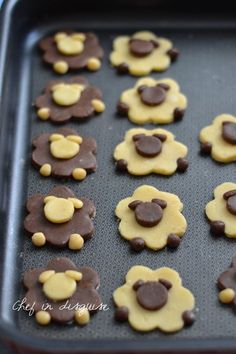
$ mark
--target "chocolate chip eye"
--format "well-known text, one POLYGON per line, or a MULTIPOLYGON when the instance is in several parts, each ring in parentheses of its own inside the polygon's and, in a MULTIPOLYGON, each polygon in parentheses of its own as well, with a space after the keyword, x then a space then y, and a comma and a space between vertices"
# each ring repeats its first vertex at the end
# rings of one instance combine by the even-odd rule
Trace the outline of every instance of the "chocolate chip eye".
POLYGON ((142 156, 145 157, 151 158, 156 156, 160 154, 162 150, 162 143, 160 139, 156 137, 152 136, 147 136, 143 135, 138 137, 136 136, 134 141, 136 150, 137 153, 142 156))
POLYGON ((153 311, 158 310, 164 306, 167 303, 168 299, 168 291, 167 289, 161 282, 157 281, 148 281, 143 284, 139 286, 136 292, 137 300, 140 306, 147 310, 153 311))
POLYGON ((236 123, 232 122, 223 122, 222 125, 222 136, 224 140, 230 144, 235 145, 236 145, 236 123))
POLYGON ((142 202, 137 205, 135 209, 135 218, 138 223, 142 226, 147 227, 152 227, 157 225, 161 220, 163 216, 163 211, 161 207, 157 204, 152 202, 142 202))
POLYGON ((140 95, 141 101, 146 105, 151 106, 155 106, 159 105, 165 101, 166 97, 166 90, 159 86, 150 86, 152 87, 147 86, 143 87, 141 85, 141 89, 139 86, 138 92, 140 95))

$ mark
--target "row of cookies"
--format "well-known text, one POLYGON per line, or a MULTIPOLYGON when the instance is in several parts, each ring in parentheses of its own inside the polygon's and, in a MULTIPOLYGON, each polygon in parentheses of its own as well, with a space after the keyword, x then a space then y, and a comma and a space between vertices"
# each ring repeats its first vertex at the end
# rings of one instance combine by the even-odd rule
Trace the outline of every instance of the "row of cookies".
MULTIPOLYGON (((164 71, 169 67, 171 62, 176 60, 178 56, 178 50, 174 48, 172 42, 165 38, 157 37, 154 33, 147 31, 142 31, 133 34, 132 36, 120 36, 115 39, 113 45, 113 50, 110 56, 110 61, 113 66, 116 67, 118 72, 122 74, 129 73, 133 75, 140 76, 148 75, 152 71, 164 71)), ((60 74, 64 74, 70 70, 77 70, 86 68, 91 71, 98 71, 101 67, 101 60, 104 56, 104 52, 96 35, 90 32, 82 33, 69 30, 55 33, 54 35, 42 39, 39 44, 40 47, 43 52, 43 60, 48 64, 53 66, 53 70, 60 74)))

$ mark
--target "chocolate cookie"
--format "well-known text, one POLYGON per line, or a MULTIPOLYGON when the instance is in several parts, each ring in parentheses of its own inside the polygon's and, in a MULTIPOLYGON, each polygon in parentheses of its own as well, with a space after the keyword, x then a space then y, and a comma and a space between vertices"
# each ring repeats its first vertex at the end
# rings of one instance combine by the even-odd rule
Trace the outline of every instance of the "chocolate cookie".
POLYGON ((219 299, 222 303, 227 304, 232 304, 235 309, 236 307, 236 295, 235 297, 236 289, 236 256, 234 256, 230 267, 219 276, 217 280, 217 284, 220 291, 219 295, 219 299))
POLYGON ((185 326, 192 325, 195 319, 195 315, 193 311, 195 302, 193 294, 187 289, 183 287, 179 274, 171 268, 160 268, 155 270, 142 266, 133 266, 128 272, 126 276, 126 281, 124 285, 116 289, 113 294, 114 302, 117 307, 115 317, 118 321, 123 322, 128 320, 130 324, 135 330, 147 332, 157 328, 165 332, 175 332, 180 330, 185 326))
POLYGON ((101 60, 104 53, 95 34, 89 32, 85 33, 78 32, 74 32, 71 30, 69 31, 57 32, 54 36, 50 36, 42 39, 39 43, 40 49, 44 52, 43 59, 46 63, 54 65, 53 66, 54 71, 60 74, 64 74, 69 70, 74 70, 86 68, 91 71, 97 71, 101 66, 101 60))
POLYGON ((212 124, 202 129, 200 133, 199 138, 201 145, 201 153, 206 155, 210 155, 215 160, 222 163, 228 163, 236 161, 236 117, 228 114, 221 114, 213 120, 212 124))
POLYGON ((95 215, 95 207, 92 201, 86 198, 77 199, 73 192, 68 188, 64 186, 57 186, 52 189, 47 196, 45 196, 38 194, 30 197, 27 203, 27 209, 29 213, 24 220, 24 224, 25 230, 29 232, 32 236, 32 241, 35 246, 39 247, 44 246, 46 242, 57 247, 64 247, 68 246, 71 250, 79 250, 83 247, 84 241, 91 238, 94 231, 94 227, 92 219, 95 215))
POLYGON ((50 120, 55 123, 63 123, 68 121, 72 118, 81 119, 85 119, 91 116, 95 113, 100 113, 104 111, 105 105, 102 100, 102 93, 98 88, 91 86, 83 76, 79 76, 66 80, 56 80, 48 82, 42 95, 36 98, 35 103, 38 117, 43 120, 50 120))
POLYGON ((86 267, 78 267, 68 258, 62 257, 51 260, 48 264, 46 268, 32 269, 25 272, 23 279, 23 283, 27 291, 25 296, 26 302, 26 306, 33 307, 36 321, 41 325, 48 325, 52 320, 62 324, 74 321, 80 325, 86 325, 90 320, 90 313, 93 314, 98 310, 101 304, 101 299, 96 289, 98 289, 100 282, 98 274, 92 268, 86 267), (44 307, 48 303, 47 310, 44 307))
POLYGON ((76 131, 68 128, 62 128, 57 130, 52 134, 46 133, 40 134, 33 142, 32 163, 40 172, 40 174, 46 177, 51 175, 56 177, 71 178, 78 180, 82 180, 86 177, 87 173, 94 172, 97 167, 96 157, 95 156, 97 147, 96 142, 93 138, 80 136, 76 131))
POLYGON ((151 71, 163 71, 167 69, 173 61, 177 60, 178 54, 178 50, 174 48, 172 42, 167 39, 157 36, 153 33, 148 31, 143 31, 135 33, 131 36, 120 36, 115 39, 113 43, 113 50, 110 56, 111 64, 116 67, 119 74, 124 74, 129 73, 136 76, 142 76, 150 74, 151 71))

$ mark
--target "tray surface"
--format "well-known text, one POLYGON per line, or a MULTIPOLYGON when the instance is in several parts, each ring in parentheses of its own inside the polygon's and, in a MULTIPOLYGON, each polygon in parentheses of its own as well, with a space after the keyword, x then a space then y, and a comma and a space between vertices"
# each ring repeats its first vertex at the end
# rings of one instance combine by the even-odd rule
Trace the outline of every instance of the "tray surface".
MULTIPOLYGON (((211 199, 214 187, 225 181, 234 181, 235 169, 234 164, 220 165, 207 158, 199 157, 198 135, 201 128, 209 124, 215 116, 221 113, 236 113, 235 89, 236 53, 235 39, 236 33, 236 25, 218 27, 216 22, 212 25, 189 25, 179 20, 173 21, 131 20, 120 27, 115 19, 112 25, 112 15, 106 23, 102 14, 98 14, 94 23, 91 19, 89 13, 79 13, 75 16, 72 14, 63 18, 52 17, 22 30, 21 34, 14 34, 13 39, 18 41, 19 45, 13 49, 9 65, 12 65, 5 89, 10 94, 1 119, 11 118, 9 137, 8 161, 5 167, 12 171, 7 177, 11 180, 7 211, 2 216, 2 220, 6 220, 6 229, 2 237, 6 238, 5 266, 8 265, 2 278, 4 292, 1 299, 2 313, 5 320, 24 334, 43 338, 72 340, 85 339, 164 339, 169 340, 175 338, 235 338, 235 315, 231 309, 221 306, 217 299, 218 291, 214 282, 220 273, 226 269, 235 253, 235 241, 224 238, 214 239, 209 235, 209 226, 204 216, 204 206, 211 199), (90 135, 96 138, 98 145, 98 170, 81 183, 71 181, 61 182, 72 189, 77 195, 91 197, 97 208, 94 236, 79 253, 47 248, 35 249, 23 229, 22 225, 27 197, 36 193, 47 194, 54 185, 59 185, 60 181, 51 178, 43 179, 30 163, 31 144, 32 138, 43 132, 52 132, 58 127, 48 122, 42 122, 37 119, 31 104, 44 87, 47 81, 58 76, 49 68, 43 65, 37 46, 38 40, 49 33, 68 27, 74 29, 94 31, 98 36, 105 51, 102 69, 96 73, 83 72, 74 74, 70 73, 64 76, 66 78, 81 74, 87 77, 90 82, 102 89, 107 108, 103 114, 81 123, 75 121, 62 125, 75 129, 82 135, 90 135), (155 73, 150 76, 157 78, 172 77, 179 83, 182 91, 188 98, 188 108, 183 121, 175 124, 162 126, 175 134, 177 139, 188 146, 190 166, 187 173, 164 177, 153 175, 145 177, 132 177, 127 174, 121 175, 116 174, 112 157, 113 149, 123 138, 125 131, 136 126, 124 118, 118 118, 115 113, 116 104, 122 91, 133 86, 137 79, 129 76, 117 76, 108 61, 113 39, 118 35, 131 33, 143 29, 149 29, 164 37, 170 38, 181 52, 180 59, 164 73, 155 73), (89 265, 97 270, 101 279, 100 293, 104 302, 110 307, 109 311, 97 313, 87 327, 49 325, 46 329, 40 327, 24 311, 16 312, 11 311, 11 305, 23 295, 20 282, 21 273, 30 268, 43 267, 51 259, 58 256, 68 256, 78 265, 89 265), (196 305, 198 310, 196 323, 190 328, 168 336, 156 331, 144 335, 133 331, 128 324, 120 325, 113 320, 114 311, 111 292, 124 282, 124 277, 130 267, 139 263, 154 269, 166 265, 178 271, 183 279, 183 284, 192 291, 196 298, 196 305), (173 192, 179 196, 185 205, 183 211, 188 223, 188 229, 178 250, 174 251, 165 250, 158 252, 144 251, 140 254, 131 253, 127 242, 121 239, 118 232, 114 209, 119 200, 131 195, 135 188, 143 184, 150 184, 163 191, 173 192), (13 169, 8 166, 12 162, 13 169)), ((148 129, 155 125, 146 125, 148 129)))

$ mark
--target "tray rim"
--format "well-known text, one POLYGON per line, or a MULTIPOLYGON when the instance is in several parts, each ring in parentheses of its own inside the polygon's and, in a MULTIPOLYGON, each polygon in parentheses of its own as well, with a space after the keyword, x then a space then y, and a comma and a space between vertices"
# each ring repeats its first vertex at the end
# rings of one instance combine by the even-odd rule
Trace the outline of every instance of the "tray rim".
MULTIPOLYGON (((67 341, 59 339, 44 339, 34 336, 30 337, 23 333, 19 330, 8 324, 0 312, 0 323, 1 337, 6 337, 7 340, 22 348, 24 348, 47 351, 48 352, 65 353, 65 349, 68 353, 95 352, 108 351, 109 353, 116 352, 133 352, 137 353, 156 352, 160 353, 170 351, 171 353, 190 352, 194 353, 219 352, 223 350, 232 353, 236 353, 236 338, 195 338, 189 339, 185 338, 175 339, 171 339, 168 335, 164 338, 152 339, 145 340, 143 339, 121 340, 117 339, 79 340, 71 340, 67 341)), ((11 19, 12 13, 15 7, 21 0, 4 0, 0 12, 0 98, 4 89, 4 73, 6 66, 6 56, 8 39, 10 32, 11 19)), ((4 157, 2 149, 0 152, 0 158, 4 157)), ((2 103, 0 100, 0 115, 2 110, 2 103)), ((0 125, 0 131, 2 128, 2 121, 0 125)))

